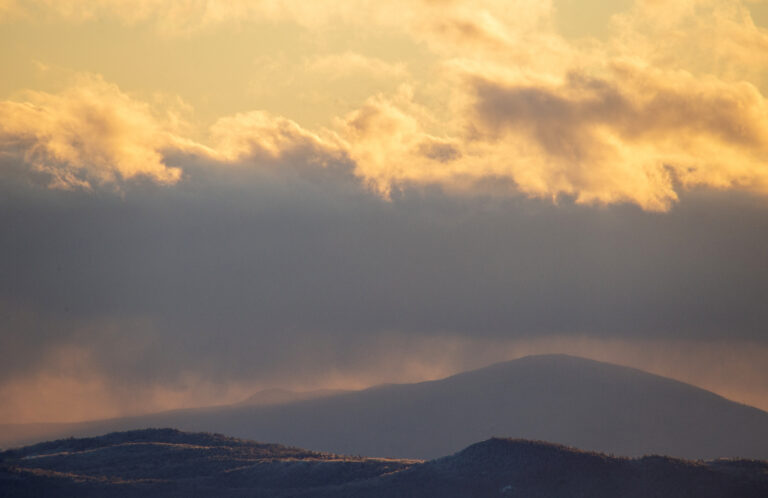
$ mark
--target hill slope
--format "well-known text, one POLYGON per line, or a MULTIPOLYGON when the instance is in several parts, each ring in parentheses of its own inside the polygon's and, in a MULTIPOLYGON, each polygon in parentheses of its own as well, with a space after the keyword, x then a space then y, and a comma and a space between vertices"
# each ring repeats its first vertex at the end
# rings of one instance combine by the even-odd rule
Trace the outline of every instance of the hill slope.
POLYGON ((35 496, 58 497, 80 496, 155 497, 193 497, 197 496, 299 498, 357 497, 361 498, 404 497, 510 497, 515 496, 559 498, 578 496, 602 497, 711 498, 761 498, 768 495, 768 463, 756 461, 719 461, 707 463, 652 457, 637 459, 616 458, 545 443, 496 438, 475 444, 452 456, 427 462, 347 457, 234 439, 218 435, 184 433, 169 429, 115 433, 96 438, 62 440, 0 453, 0 497, 26 498, 35 496))
POLYGON ((273 406, 236 406, 199 410, 191 410, 57 428, 59 436, 91 434, 153 426, 173 426, 184 430, 225 432, 240 437, 272 441, 337 453, 416 458, 431 458, 449 454, 477 441, 497 436, 553 441, 590 450, 633 456, 653 453, 693 459, 727 457, 768 458, 768 413, 733 402, 696 387, 629 368, 563 355, 525 357, 432 382, 374 387, 367 390, 273 406))
POLYGON ((254 405, 263 406, 283 404, 293 402, 326 397, 347 393, 352 391, 343 390, 323 389, 311 391, 293 391, 285 389, 274 388, 259 391, 237 404, 242 405, 254 405))

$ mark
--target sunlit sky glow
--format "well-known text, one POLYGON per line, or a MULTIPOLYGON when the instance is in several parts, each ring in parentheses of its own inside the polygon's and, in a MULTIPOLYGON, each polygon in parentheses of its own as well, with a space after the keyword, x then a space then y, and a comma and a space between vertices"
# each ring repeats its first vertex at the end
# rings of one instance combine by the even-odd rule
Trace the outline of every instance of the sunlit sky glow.
POLYGON ((6 321, 0 336, 0 421, 72 420, 236 399, 259 387, 358 387, 378 382, 420 380, 527 353, 561 350, 651 369, 768 409, 768 339, 766 333, 768 203, 768 2, 761 0, 478 0, 306 1, 270 0, 0 0, 0 179, 3 197, 0 306, 6 321))

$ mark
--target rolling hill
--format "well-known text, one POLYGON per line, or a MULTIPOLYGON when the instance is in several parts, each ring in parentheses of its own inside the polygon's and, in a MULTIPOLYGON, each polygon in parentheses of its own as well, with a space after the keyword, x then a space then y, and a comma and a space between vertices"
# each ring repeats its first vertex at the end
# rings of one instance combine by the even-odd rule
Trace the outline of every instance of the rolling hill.
POLYGON ((761 498, 768 495, 768 461, 722 460, 704 463, 662 457, 620 458, 539 442, 495 438, 475 444, 453 455, 428 462, 343 456, 236 439, 213 434, 185 433, 170 429, 151 429, 111 434, 95 438, 59 440, 0 453, 0 497, 18 498, 88 496, 133 497, 186 497, 363 498, 404 497, 419 498, 512 497, 516 496, 558 498, 572 497, 677 498, 683 497, 712 498, 761 498))

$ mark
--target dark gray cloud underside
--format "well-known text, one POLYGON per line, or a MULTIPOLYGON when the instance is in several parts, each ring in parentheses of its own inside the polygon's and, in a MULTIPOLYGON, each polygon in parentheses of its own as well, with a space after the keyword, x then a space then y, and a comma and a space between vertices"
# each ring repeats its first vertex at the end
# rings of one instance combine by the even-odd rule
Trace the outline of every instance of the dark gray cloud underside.
POLYGON ((529 337, 549 334, 633 338, 706 338, 766 341, 768 286, 768 206, 764 200, 731 193, 695 192, 686 194, 672 212, 656 215, 632 206, 583 207, 564 200, 558 205, 526 198, 456 197, 435 190, 402 188, 389 203, 370 194, 355 181, 346 166, 310 177, 299 169, 277 174, 266 169, 229 169, 189 164, 184 182, 172 188, 134 184, 120 194, 109 192, 50 191, 6 176, 0 197, 0 296, 4 310, 0 375, 31 368, 47 348, 84 342, 103 353, 105 369, 119 371, 121 355, 134 344, 142 354, 132 360, 131 370, 156 376, 194 367, 219 375, 248 375, 281 362, 296 342, 322 339, 323 348, 341 351, 388 331, 418 335, 447 334, 476 337, 529 337))

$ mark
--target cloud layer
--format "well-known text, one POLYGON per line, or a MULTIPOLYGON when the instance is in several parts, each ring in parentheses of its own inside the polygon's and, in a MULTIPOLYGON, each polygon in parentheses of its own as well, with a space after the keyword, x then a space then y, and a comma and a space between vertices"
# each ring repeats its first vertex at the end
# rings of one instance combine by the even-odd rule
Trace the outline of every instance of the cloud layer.
MULTIPOLYGON (((457 342, 466 354, 477 344, 535 340, 550 337, 643 343, 751 342, 765 346, 767 276, 764 261, 766 204, 758 198, 706 193, 688 194, 670 214, 652 214, 633 207, 603 209, 531 199, 447 195, 439 190, 393 189, 388 201, 372 194, 353 173, 354 164, 344 159, 318 170, 311 147, 293 156, 274 158, 270 168, 248 157, 224 167, 181 155, 168 160, 189 172, 173 187, 149 184, 127 184, 120 195, 77 191, 53 191, 5 180, 1 214, 0 298, 4 311, 0 371, 6 389, 52 377, 71 387, 73 378, 87 380, 95 392, 168 393, 167 399, 195 400, 205 385, 234 397, 250 388, 301 384, 311 377, 320 383, 358 386, 365 381, 376 382, 376 374, 401 381, 390 368, 402 361, 424 365, 424 372, 409 370, 416 379, 438 361, 441 372, 471 363, 464 354, 446 364, 437 360, 457 342)), ((121 406, 99 397, 109 409, 121 406)))

